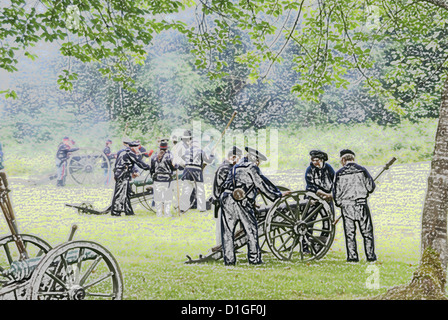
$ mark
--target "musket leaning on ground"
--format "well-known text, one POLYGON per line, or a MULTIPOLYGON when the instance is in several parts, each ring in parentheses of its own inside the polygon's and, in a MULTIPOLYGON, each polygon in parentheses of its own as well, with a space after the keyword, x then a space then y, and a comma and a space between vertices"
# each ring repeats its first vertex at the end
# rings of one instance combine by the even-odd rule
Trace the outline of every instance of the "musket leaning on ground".
MULTIPOLYGON (((376 176, 373 180, 375 182, 383 172, 389 169, 392 164, 396 161, 396 158, 394 156, 382 169, 376 176)), ((336 225, 342 217, 342 213, 334 222, 333 225, 336 225)))

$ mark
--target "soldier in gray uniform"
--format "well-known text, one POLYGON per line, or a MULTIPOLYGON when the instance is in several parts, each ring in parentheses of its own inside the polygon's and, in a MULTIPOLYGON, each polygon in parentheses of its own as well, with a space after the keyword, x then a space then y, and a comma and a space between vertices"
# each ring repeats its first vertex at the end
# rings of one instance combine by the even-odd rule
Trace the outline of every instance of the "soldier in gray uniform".
POLYGON ((258 166, 261 161, 266 161, 267 157, 252 148, 246 146, 247 155, 242 158, 240 162, 233 166, 222 186, 222 193, 220 197, 222 241, 223 255, 225 265, 234 265, 236 261, 234 245, 234 235, 236 224, 240 221, 246 233, 248 244, 248 260, 250 264, 262 264, 261 251, 258 240, 258 227, 254 208, 256 196, 260 192, 272 201, 278 199, 289 192, 283 193, 270 181, 262 174, 258 166))
POLYGON ((359 225, 361 234, 364 240, 364 245, 367 261, 376 261, 376 257, 374 247, 374 238, 372 221, 370 211, 367 202, 368 195, 373 192, 375 188, 374 180, 366 169, 355 162, 355 153, 349 149, 340 150, 341 164, 344 166, 336 172, 333 191, 333 195, 336 206, 340 207, 343 219, 346 243, 347 257, 348 262, 359 262, 356 240, 356 221, 359 225))
POLYGON ((241 159, 242 154, 242 150, 234 145, 229 151, 226 158, 221 164, 218 168, 214 175, 213 188, 214 217, 216 220, 216 244, 219 245, 221 244, 221 218, 219 201, 222 190, 222 186, 226 179, 233 166, 241 159))

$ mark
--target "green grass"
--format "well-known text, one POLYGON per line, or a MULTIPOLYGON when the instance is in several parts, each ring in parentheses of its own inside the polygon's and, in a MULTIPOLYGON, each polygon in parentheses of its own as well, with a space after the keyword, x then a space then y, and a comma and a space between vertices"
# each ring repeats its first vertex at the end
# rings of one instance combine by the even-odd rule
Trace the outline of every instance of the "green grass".
MULTIPOLYGON (((72 185, 59 189, 51 185, 31 186, 19 183, 20 179, 11 179, 11 196, 21 232, 35 234, 54 246, 66 241, 72 223, 79 226, 75 239, 89 240, 97 242, 109 249, 119 262, 125 281, 125 299, 153 300, 164 299, 237 300, 258 299, 263 300, 280 299, 284 300, 307 299, 366 299, 385 292, 390 287, 408 283, 418 264, 420 237, 420 220, 429 166, 428 162, 411 165, 395 165, 381 177, 376 190, 370 199, 376 242, 376 250, 379 260, 375 265, 379 271, 380 289, 369 289, 366 283, 370 275, 362 247, 362 240, 358 235, 358 248, 362 262, 348 265, 345 261, 345 248, 341 222, 337 227, 335 240, 329 252, 322 260, 302 264, 297 261, 281 262, 270 253, 263 254, 264 265, 255 267, 248 264, 244 249, 238 255, 238 264, 233 267, 225 267, 222 261, 190 265, 184 264, 186 253, 194 258, 214 246, 215 224, 211 211, 204 213, 190 211, 182 217, 161 218, 137 205, 135 216, 112 217, 108 215, 79 215, 76 210, 66 207, 66 203, 75 204, 83 202, 91 202, 95 209, 103 209, 110 203, 112 192, 111 188, 83 188, 72 185)), ((294 170, 270 176, 275 182, 296 189, 303 189, 303 170, 294 170)), ((5 223, 0 223, 0 234, 10 234, 5 223)), ((369 167, 372 173, 378 172, 381 167, 369 167)))
MULTIPOLYGON (((320 148, 329 154, 329 163, 333 166, 339 166, 339 150, 346 148, 352 149, 357 155, 359 162, 365 165, 383 165, 393 156, 397 157, 397 163, 411 163, 431 160, 434 144, 434 137, 437 125, 437 119, 426 119, 416 124, 405 121, 395 127, 385 127, 370 123, 350 125, 328 125, 321 127, 314 127, 295 129, 288 128, 278 129, 278 155, 267 154, 271 157, 278 157, 278 165, 281 170, 295 168, 302 169, 309 165, 309 150, 320 148)), ((55 155, 59 141, 36 144, 24 144, 20 145, 13 142, 1 141, 4 145, 5 163, 10 176, 39 176, 55 172, 55 155)), ((95 140, 90 136, 76 138, 78 147, 92 147, 100 150, 104 147, 103 141, 95 140)), ((155 138, 145 136, 146 141, 153 141, 144 145, 149 149, 155 149, 155 138)), ((121 147, 119 138, 113 138, 114 143, 112 147, 112 151, 118 151, 121 147)))
POLYGON ((339 150, 348 148, 356 153, 358 161, 363 164, 372 166, 385 164, 394 155, 397 159, 397 163, 411 163, 431 160, 434 147, 434 138, 438 120, 427 119, 415 124, 405 121, 395 127, 385 127, 374 124, 361 124, 318 127, 302 128, 296 130, 286 129, 279 131, 279 167, 284 169, 295 168, 303 168, 309 165, 309 151, 313 149, 320 149, 328 153, 329 163, 333 166, 339 166, 339 150))

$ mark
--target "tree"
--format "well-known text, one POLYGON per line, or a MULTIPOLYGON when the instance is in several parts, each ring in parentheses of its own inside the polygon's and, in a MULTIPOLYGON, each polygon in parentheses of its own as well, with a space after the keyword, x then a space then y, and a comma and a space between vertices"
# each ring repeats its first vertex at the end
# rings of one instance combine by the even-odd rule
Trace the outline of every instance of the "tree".
MULTIPOLYGON (((185 25, 177 21, 164 21, 164 15, 178 12, 186 6, 180 1, 144 1, 114 0, 76 1, 66 0, 56 1, 42 0, 30 3, 24 0, 13 0, 9 1, 1 0, 2 7, 0 13, 0 40, 2 44, 0 51, 0 68, 12 72, 16 71, 17 57, 22 51, 24 55, 33 60, 38 57, 29 50, 40 41, 51 42, 56 42, 60 44, 60 52, 65 56, 73 58, 83 62, 95 62, 100 64, 99 71, 106 77, 121 83, 126 88, 131 89, 134 81, 128 73, 132 64, 142 64, 146 56, 145 46, 150 44, 155 34, 166 29, 175 29, 181 32, 186 32, 185 25)), ((61 89, 68 90, 73 89, 73 82, 78 76, 72 69, 70 60, 66 67, 59 76, 58 83, 61 89)), ((9 91, 5 95, 16 97, 15 92, 9 91)))
MULTIPOLYGON (((386 1, 330 1, 306 3, 302 1, 293 5, 296 17, 292 26, 282 28, 285 34, 285 43, 292 40, 300 46, 301 52, 294 57, 295 69, 300 75, 299 82, 291 89, 304 98, 318 102, 328 86, 345 87, 351 82, 346 77, 350 70, 356 70, 365 80, 372 95, 376 95, 388 108, 404 115, 403 104, 397 92, 413 92, 411 98, 420 94, 420 84, 436 76, 441 78, 444 86, 438 86, 441 97, 439 120, 424 207, 422 215, 422 251, 426 253, 433 249, 440 257, 444 271, 448 261, 447 246, 448 172, 448 79, 446 75, 447 58, 446 49, 446 39, 438 37, 437 31, 448 23, 448 3, 442 0, 404 1, 400 0, 386 1), (375 45, 383 41, 404 43, 415 38, 421 39, 426 48, 434 48, 434 51, 444 52, 429 70, 427 65, 418 66, 419 59, 403 59, 403 52, 397 55, 394 72, 390 79, 390 86, 386 86, 379 79, 368 73, 375 63, 375 45), (413 79, 406 77, 406 69, 414 70, 413 79)), ((252 33, 252 38, 257 45, 257 50, 239 60, 245 62, 255 70, 259 70, 262 61, 268 61, 270 65, 279 61, 280 52, 275 53, 270 50, 266 35, 272 35, 277 30, 274 26, 261 19, 259 13, 275 15, 289 7, 289 3, 283 6, 269 1, 252 2, 232 4, 232 15, 227 11, 220 16, 224 19, 238 19, 243 29, 243 19, 252 33)), ((220 12, 223 3, 219 1, 202 1, 206 11, 220 12)), ((257 78, 257 71, 252 72, 257 78)), ((434 100, 428 99, 428 104, 434 100)))
MULTIPOLYGON (((355 81, 352 77, 354 70, 366 85, 366 90, 389 110, 405 116, 406 105, 421 97, 421 107, 434 102, 433 96, 421 91, 428 79, 440 79, 440 83, 431 86, 441 95, 438 126, 425 203, 422 215, 422 250, 434 249, 439 253, 444 270, 448 262, 447 246, 448 160, 448 81, 446 76, 448 39, 439 33, 448 23, 448 3, 443 0, 373 0, 360 2, 356 0, 296 1, 256 0, 252 1, 202 0, 187 2, 187 6, 194 7, 198 23, 196 27, 188 27, 179 20, 161 19, 161 15, 178 13, 186 7, 184 3, 177 1, 137 1, 115 0, 78 1, 75 5, 68 1, 38 1, 38 7, 28 8, 24 0, 13 0, 10 7, 3 9, 0 16, 0 39, 6 43, 0 51, 0 67, 14 72, 17 52, 22 49, 31 58, 35 57, 27 50, 39 40, 51 41, 62 40, 61 53, 87 63, 93 61, 101 64, 100 73, 122 83, 130 89, 135 80, 126 73, 134 65, 128 62, 142 63, 146 53, 144 46, 150 44, 154 34, 167 29, 177 30, 186 35, 193 46, 192 52, 196 55, 196 66, 203 68, 212 79, 227 77, 225 56, 217 55, 231 45, 241 44, 240 39, 228 32, 231 25, 249 34, 252 45, 250 49, 236 56, 234 60, 248 67, 247 83, 267 80, 274 65, 282 62, 285 49, 289 43, 294 43, 301 49, 293 57, 294 69, 300 75, 291 89, 301 98, 319 103, 328 87, 345 88, 355 81), (386 66, 392 72, 380 78, 373 70, 385 43, 397 43, 394 56, 386 66), (418 51, 409 51, 409 43, 418 41, 427 49, 439 53, 432 56, 436 61, 421 63, 418 51), (79 24, 73 22, 78 16, 75 9, 79 9, 79 24), (213 17, 213 25, 209 22, 208 17, 213 17)), ((70 65, 58 79, 61 88, 70 89, 78 75, 71 72, 70 65)))

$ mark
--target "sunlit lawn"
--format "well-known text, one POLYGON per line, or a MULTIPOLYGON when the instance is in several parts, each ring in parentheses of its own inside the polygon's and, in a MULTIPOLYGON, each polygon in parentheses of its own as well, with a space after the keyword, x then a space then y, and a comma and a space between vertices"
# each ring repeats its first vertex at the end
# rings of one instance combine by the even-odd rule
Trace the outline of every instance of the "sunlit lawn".
MULTIPOLYGON (((378 180, 377 189, 370 199, 376 238, 376 250, 380 260, 375 265, 379 271, 379 289, 373 289, 366 284, 371 274, 366 263, 360 236, 358 243, 361 260, 359 264, 346 264, 345 259, 345 249, 342 224, 338 224, 335 240, 329 252, 322 260, 303 264, 296 261, 286 262, 278 261, 270 252, 263 255, 264 265, 255 267, 248 265, 244 250, 239 253, 236 267, 225 267, 222 261, 200 264, 184 264, 187 254, 195 258, 199 254, 204 253, 215 244, 215 224, 211 211, 204 213, 190 211, 181 217, 167 218, 157 218, 155 214, 137 206, 135 216, 112 217, 108 215, 79 215, 76 210, 65 206, 66 203, 75 204, 90 202, 97 209, 106 208, 111 199, 113 189, 97 188, 84 188, 72 185, 59 189, 52 185, 30 186, 20 183, 13 179, 11 196, 21 232, 34 234, 47 241, 53 246, 66 241, 72 223, 79 226, 75 239, 92 240, 108 248, 119 262, 125 281, 125 299, 226 299, 230 300, 247 299, 363 299, 384 293, 389 287, 409 282, 418 263, 420 238, 420 220, 429 166, 428 162, 406 166, 396 165, 378 180)), ((303 189, 302 172, 290 172, 269 176, 279 185, 284 185, 294 190, 303 189)), ((3 222, 0 226, 0 234, 10 234, 3 222)), ((371 167, 372 175, 379 171, 381 167, 371 167)))

